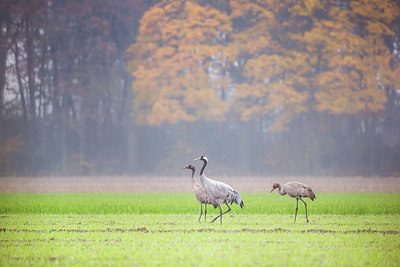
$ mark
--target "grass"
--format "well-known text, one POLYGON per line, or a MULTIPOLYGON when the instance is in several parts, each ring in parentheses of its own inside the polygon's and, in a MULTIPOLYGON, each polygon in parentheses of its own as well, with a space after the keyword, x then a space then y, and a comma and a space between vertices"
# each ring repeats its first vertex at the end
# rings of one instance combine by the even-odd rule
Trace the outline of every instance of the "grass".
MULTIPOLYGON (((400 230, 400 194, 319 194, 313 203, 307 199, 310 223, 305 222, 304 207, 300 205, 297 223, 293 223, 295 200, 275 194, 242 194, 246 207, 242 210, 234 204, 231 213, 224 217, 222 226, 218 221, 213 224, 203 222, 197 223, 199 207, 192 194, 7 194, 0 197, 0 266, 52 265, 109 266, 119 265, 126 266, 229 266, 289 266, 309 264, 327 266, 399 266, 400 230)), ((218 211, 210 208, 207 221, 216 215, 218 211)))
MULTIPOLYGON (((0 214, 194 214, 199 212, 199 205, 192 194, 172 194, 165 193, 161 194, 0 194, 0 214)), ((329 215, 383 215, 400 214, 400 194, 318 194, 315 201, 306 200, 310 214, 329 215)), ((296 204, 295 199, 277 194, 242 194, 245 206, 242 210, 234 204, 232 214, 293 214, 296 204)), ((299 212, 305 209, 303 204, 299 201, 299 212)))

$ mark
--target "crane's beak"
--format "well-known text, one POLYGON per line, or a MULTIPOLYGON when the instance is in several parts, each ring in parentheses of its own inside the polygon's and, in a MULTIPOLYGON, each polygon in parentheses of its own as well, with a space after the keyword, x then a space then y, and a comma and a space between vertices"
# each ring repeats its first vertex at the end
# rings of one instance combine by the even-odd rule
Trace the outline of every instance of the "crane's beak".
POLYGON ((272 188, 270 192, 271 193, 273 193, 271 192, 275 190, 275 188, 272 188))
POLYGON ((183 169, 188 169, 188 167, 184 167, 183 169))
POLYGON ((197 158, 192 161, 194 161, 201 160, 201 158, 197 158))

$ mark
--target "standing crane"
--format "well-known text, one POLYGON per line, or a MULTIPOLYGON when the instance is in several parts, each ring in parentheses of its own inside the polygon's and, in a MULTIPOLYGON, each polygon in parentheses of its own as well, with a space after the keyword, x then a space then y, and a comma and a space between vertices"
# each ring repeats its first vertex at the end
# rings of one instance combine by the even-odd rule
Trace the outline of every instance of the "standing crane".
POLYGON ((217 218, 219 218, 222 225, 222 215, 225 214, 231 210, 228 203, 232 204, 234 202, 239 205, 242 209, 244 205, 241 197, 238 192, 237 192, 230 186, 222 182, 210 179, 204 174, 204 170, 208 162, 208 160, 204 155, 201 157, 194 160, 199 160, 203 161, 203 166, 200 173, 200 180, 207 193, 215 199, 220 210, 220 215, 214 218, 210 223, 214 223, 217 218), (221 205, 226 205, 229 209, 223 213, 222 213, 221 205))
POLYGON ((216 201, 207 193, 203 186, 194 179, 195 168, 192 164, 187 166, 182 169, 188 169, 192 170, 192 177, 191 175, 192 181, 192 188, 195 196, 198 201, 201 205, 201 213, 198 222, 200 222, 201 217, 203 213, 203 203, 205 206, 205 213, 204 211, 205 221, 206 221, 207 208, 207 204, 212 204, 215 209, 218 205, 216 201))
POLYGON ((297 202, 296 211, 294 221, 295 222, 296 220, 298 208, 298 201, 299 199, 304 203, 305 207, 306 215, 306 219, 307 223, 309 222, 307 214, 307 206, 306 202, 302 200, 302 197, 307 197, 311 199, 313 202, 316 197, 311 187, 307 186, 304 184, 297 182, 291 182, 284 184, 282 189, 280 183, 274 183, 272 190, 269 192, 271 193, 277 188, 279 189, 279 193, 282 195, 288 194, 291 198, 296 198, 297 202))

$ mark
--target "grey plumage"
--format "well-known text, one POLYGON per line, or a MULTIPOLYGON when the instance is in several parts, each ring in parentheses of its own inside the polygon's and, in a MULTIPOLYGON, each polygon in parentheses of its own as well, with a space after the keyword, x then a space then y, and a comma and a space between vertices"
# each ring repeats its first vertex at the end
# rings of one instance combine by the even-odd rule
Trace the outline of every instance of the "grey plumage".
POLYGON ((295 223, 297 215, 298 207, 298 201, 299 199, 303 202, 305 206, 306 216, 306 221, 309 222, 307 212, 307 206, 306 202, 305 202, 301 199, 306 197, 310 198, 313 202, 316 197, 311 187, 308 186, 304 184, 297 182, 290 182, 285 184, 284 183, 283 187, 278 183, 274 183, 272 190, 269 192, 271 192, 277 188, 279 189, 279 193, 282 195, 288 194, 291 198, 296 198, 297 202, 295 217, 294 221, 295 223))
POLYGON ((244 205, 242 198, 239 193, 235 191, 232 187, 225 183, 208 178, 204 173, 204 170, 209 160, 204 156, 194 160, 202 160, 204 164, 201 170, 200 175, 200 180, 203 186, 207 192, 217 203, 219 207, 220 211, 220 215, 214 218, 211 222, 212 224, 219 217, 222 224, 222 215, 230 211, 230 208, 228 204, 237 203, 242 209, 244 205), (221 205, 226 205, 229 209, 223 213, 222 213, 221 205))
POLYGON ((192 174, 191 178, 192 182, 192 189, 197 200, 200 203, 201 207, 201 213, 199 218, 198 221, 199 222, 203 213, 203 203, 205 207, 204 217, 206 222, 207 207, 207 204, 211 204, 214 208, 218 207, 218 205, 216 201, 208 194, 204 188, 199 182, 195 180, 194 175, 195 171, 195 167, 193 165, 189 165, 183 168, 192 170, 192 174))

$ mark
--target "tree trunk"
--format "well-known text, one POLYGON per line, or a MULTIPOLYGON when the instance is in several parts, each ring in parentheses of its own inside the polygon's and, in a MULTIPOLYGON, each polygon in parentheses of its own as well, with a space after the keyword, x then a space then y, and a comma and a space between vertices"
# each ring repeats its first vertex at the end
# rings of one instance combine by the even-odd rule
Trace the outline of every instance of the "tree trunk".
POLYGON ((17 42, 15 45, 15 52, 14 54, 15 58, 15 62, 17 81, 20 95, 21 99, 21 103, 23 114, 23 119, 26 126, 27 124, 27 111, 26 107, 25 96, 22 81, 21 73, 20 69, 19 56, 19 50, 17 42))
MULTIPOLYGON (((307 145, 301 144, 303 151, 299 150, 296 151, 296 154, 305 156, 304 169, 303 168, 304 174, 311 175, 315 175, 321 171, 320 146, 320 141, 319 139, 322 133, 318 130, 319 119, 319 115, 315 110, 310 110, 305 121, 301 121, 302 125, 300 130, 304 133, 302 139, 304 140, 307 145)), ((302 140, 298 138, 297 142, 301 142, 302 140)), ((295 131, 293 135, 296 135, 295 131)))
POLYGON ((61 162, 61 172, 64 176, 67 172, 67 159, 66 140, 67 136, 66 135, 67 111, 65 102, 66 102, 65 94, 61 97, 62 103, 60 106, 60 93, 59 78, 58 55, 58 48, 57 44, 53 44, 51 48, 51 56, 53 63, 53 85, 54 89, 52 99, 52 105, 54 110, 53 112, 55 120, 55 124, 59 126, 60 132, 58 141, 60 150, 61 162))
POLYGON ((376 173, 376 164, 375 160, 376 156, 376 137, 375 133, 376 127, 376 114, 371 114, 370 119, 371 120, 369 124, 368 135, 369 142, 368 140, 369 146, 369 162, 371 175, 375 175, 376 173))
POLYGON ((130 173, 135 173, 138 169, 138 152, 137 127, 134 119, 130 115, 132 111, 131 106, 133 96, 132 95, 132 89, 131 85, 132 79, 129 73, 125 73, 123 80, 124 81, 121 104, 119 112, 119 122, 124 125, 123 129, 127 129, 127 134, 126 134, 128 147, 126 153, 127 153, 127 157, 125 169, 130 173))
POLYGON ((26 38, 26 42, 27 62, 27 71, 28 81, 29 99, 30 107, 29 105, 29 110, 31 117, 31 121, 34 123, 36 116, 36 111, 35 113, 36 108, 35 97, 35 92, 34 69, 34 63, 33 42, 32 29, 31 22, 31 18, 28 16, 25 17, 26 38))
POLYGON ((0 10, 0 67, 0 122, 4 114, 4 94, 6 83, 6 66, 8 50, 9 41, 9 37, 11 33, 10 24, 11 24, 10 17, 10 4, 9 6, 10 1, 6 1, 5 4, 2 4, 0 10))
POLYGON ((240 123, 239 132, 239 160, 238 164, 239 166, 240 172, 247 173, 250 171, 250 167, 251 143, 251 135, 249 134, 250 130, 250 127, 254 126, 253 125, 253 121, 249 121, 251 122, 242 122, 240 123))
POLYGON ((128 156, 127 163, 127 169, 129 173, 133 173, 137 172, 138 166, 138 153, 137 142, 138 144, 137 137, 137 133, 136 135, 137 128, 133 119, 129 118, 127 121, 128 132, 127 136, 128 138, 128 149, 127 154, 128 152, 127 158, 128 156))
POLYGON ((66 107, 63 107, 61 111, 62 115, 61 113, 61 170, 63 175, 66 175, 67 173, 67 151, 66 147, 67 147, 66 141, 67 137, 67 133, 66 133, 68 128, 67 125, 67 111, 66 107))

